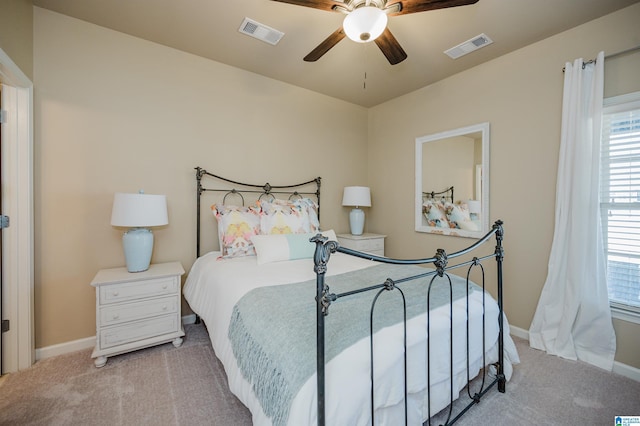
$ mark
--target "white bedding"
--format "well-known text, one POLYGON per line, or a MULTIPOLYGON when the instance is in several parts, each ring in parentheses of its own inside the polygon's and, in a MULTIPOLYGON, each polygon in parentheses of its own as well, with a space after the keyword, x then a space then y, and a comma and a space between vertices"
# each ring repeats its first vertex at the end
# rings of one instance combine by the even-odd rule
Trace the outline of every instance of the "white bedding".
MULTIPOLYGON (((223 364, 228 377, 230 390, 251 410, 254 425, 271 425, 252 389, 239 370, 227 336, 233 306, 245 293, 257 287, 315 280, 312 258, 258 265, 254 256, 221 260, 219 252, 211 252, 197 259, 190 272, 184 288, 184 295, 191 308, 205 322, 216 354, 223 364)), ((351 426, 371 424, 369 378, 369 339, 368 336, 326 364, 326 424, 351 426)), ((402 334, 400 326, 384 328, 377 335, 400 343, 376 345, 375 366, 376 424, 391 425, 399 424, 404 418, 402 371, 402 334)), ((425 357, 426 351, 426 314, 408 321, 409 425, 419 425, 427 418, 425 357)), ((431 312, 431 416, 449 405, 449 306, 436 309, 431 312)), ((454 335, 454 400, 466 383, 466 305, 463 298, 454 303, 454 335)), ((313 425, 317 423, 316 381, 315 375, 309 378, 292 402, 288 422, 290 426, 313 425)), ((482 292, 472 292, 470 299, 470 315, 471 375, 476 376, 482 362, 482 292)), ((486 337, 487 363, 497 362, 498 306, 488 294, 486 300, 486 337)), ((327 276, 373 266, 374 262, 335 252, 328 263, 327 276)), ((515 346, 509 335, 509 327, 505 317, 504 323, 505 341, 505 375, 510 378, 513 363, 519 362, 515 346)))

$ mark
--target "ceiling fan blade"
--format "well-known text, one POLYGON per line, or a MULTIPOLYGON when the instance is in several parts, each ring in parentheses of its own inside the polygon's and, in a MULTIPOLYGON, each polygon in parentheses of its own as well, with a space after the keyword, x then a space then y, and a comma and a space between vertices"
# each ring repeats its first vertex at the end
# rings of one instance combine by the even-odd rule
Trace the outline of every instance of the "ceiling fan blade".
POLYGON ((469 5, 477 3, 480 0, 402 0, 397 2, 390 2, 389 6, 385 7, 385 9, 393 9, 399 2, 401 6, 400 10, 396 12, 392 11, 387 15, 393 16, 427 11, 453 7, 469 5))
POLYGON ((334 6, 343 4, 343 1, 323 0, 272 0, 276 1, 296 5, 318 9, 329 11, 333 11, 334 6))
POLYGON ((340 41, 346 36, 342 27, 341 27, 333 33, 328 37, 313 50, 309 54, 304 57, 304 61, 311 62, 315 62, 326 53, 340 41))
POLYGON ((395 65, 401 62, 407 58, 407 55, 396 39, 387 27, 383 33, 379 37, 374 40, 377 45, 390 63, 391 65, 395 65))

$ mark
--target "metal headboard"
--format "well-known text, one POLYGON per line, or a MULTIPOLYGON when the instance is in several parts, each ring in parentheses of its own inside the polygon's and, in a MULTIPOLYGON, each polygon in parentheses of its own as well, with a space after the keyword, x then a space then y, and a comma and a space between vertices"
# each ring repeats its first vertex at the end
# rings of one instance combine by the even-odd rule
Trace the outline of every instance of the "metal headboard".
POLYGON ((200 257, 201 225, 201 198, 203 193, 210 192, 224 193, 222 200, 223 204, 228 195, 236 195, 240 197, 244 206, 244 198, 243 194, 257 194, 255 198, 260 199, 265 196, 274 198, 277 195, 283 195, 290 199, 296 197, 311 196, 315 196, 318 206, 318 219, 320 219, 320 197, 321 177, 316 178, 302 183, 287 185, 272 185, 268 183, 260 185, 239 182, 221 177, 211 173, 200 167, 196 167, 197 195, 197 204, 196 208, 197 212, 196 223, 197 232, 196 243, 196 256, 200 257), (207 177, 218 180, 217 185, 222 185, 222 182, 229 184, 227 188, 210 188, 203 186, 203 179, 207 177), (312 184, 315 184, 315 191, 306 188, 313 188, 312 184))
POLYGON ((438 192, 433 191, 431 192, 424 192, 422 193, 423 199, 423 201, 427 199, 436 199, 436 196, 440 195, 445 199, 450 199, 453 204, 454 202, 454 186, 450 187, 438 192))

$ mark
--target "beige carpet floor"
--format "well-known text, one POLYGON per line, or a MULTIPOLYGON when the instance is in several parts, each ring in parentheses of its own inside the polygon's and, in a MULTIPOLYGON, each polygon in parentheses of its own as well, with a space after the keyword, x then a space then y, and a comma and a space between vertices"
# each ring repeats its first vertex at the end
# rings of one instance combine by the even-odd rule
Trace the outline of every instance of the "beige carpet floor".
MULTIPOLYGON (((102 369, 95 368, 90 357, 91 349, 39 361, 31 368, 15 374, 5 375, 0 380, 0 425, 188 425, 251 426, 251 413, 229 392, 225 374, 211 347, 205 328, 201 325, 186 326, 186 340, 180 349, 167 344, 111 358, 102 369)), ((527 342, 516 339, 522 363, 516 366, 505 395, 492 390, 456 424, 461 425, 614 425, 614 415, 640 415, 640 383, 584 364, 560 359, 529 348, 527 342)), ((439 424, 444 415, 440 413, 431 424, 439 424)))

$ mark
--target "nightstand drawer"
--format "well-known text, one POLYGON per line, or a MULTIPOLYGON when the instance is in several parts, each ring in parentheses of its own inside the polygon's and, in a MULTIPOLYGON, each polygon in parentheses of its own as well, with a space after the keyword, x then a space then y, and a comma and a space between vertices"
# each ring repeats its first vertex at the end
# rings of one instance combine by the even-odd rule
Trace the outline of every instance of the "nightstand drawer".
POLYGON ((161 278, 100 286, 100 304, 106 304, 143 298, 154 296, 159 296, 173 294, 178 294, 178 280, 173 277, 165 277, 161 278))
POLYGON ((385 248, 385 235, 366 233, 361 235, 343 234, 337 234, 338 241, 342 247, 379 256, 384 256, 385 248))
POLYGON ((100 322, 101 326, 108 326, 124 322, 142 319, 160 315, 178 312, 178 309, 180 301, 178 296, 172 296, 153 300, 146 300, 137 302, 107 306, 100 310, 100 322))
POLYGON ((367 252, 384 250, 384 240, 376 238, 377 239, 368 239, 362 240, 357 242, 357 246, 359 251, 365 251, 367 252))
POLYGON ((369 254, 377 256, 384 257, 384 250, 366 250, 365 252, 369 254))
POLYGON ((99 332, 99 347, 102 349, 108 348, 169 333, 180 331, 179 317, 176 315, 168 315, 161 317, 155 317, 150 319, 128 323, 101 329, 99 332))

